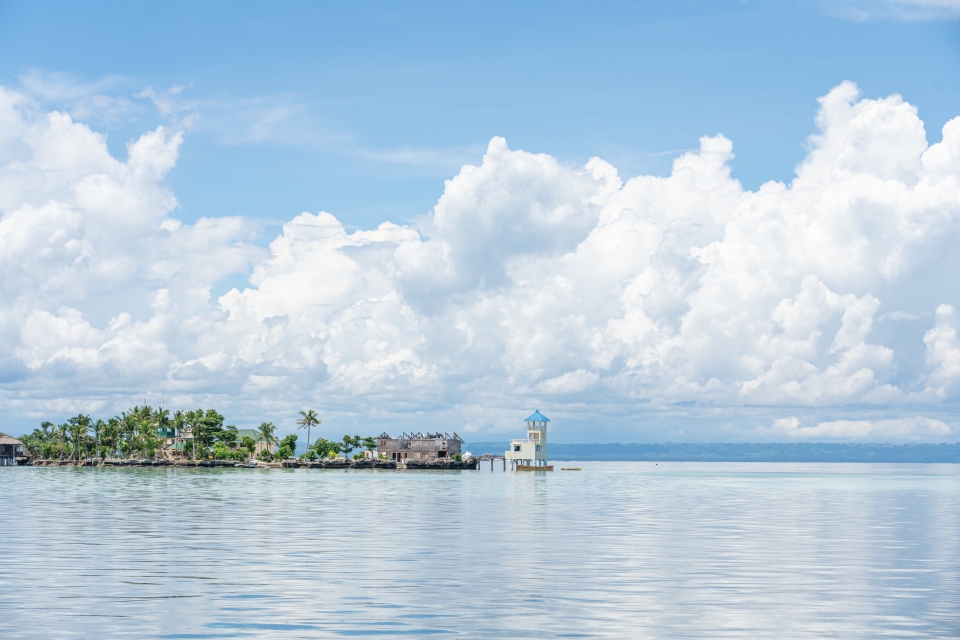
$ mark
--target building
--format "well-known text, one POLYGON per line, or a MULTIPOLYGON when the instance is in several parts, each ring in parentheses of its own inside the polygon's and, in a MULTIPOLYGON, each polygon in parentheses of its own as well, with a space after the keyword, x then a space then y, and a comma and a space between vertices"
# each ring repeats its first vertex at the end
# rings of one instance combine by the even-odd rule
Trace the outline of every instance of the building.
POLYGON ((24 444, 18 440, 4 433, 0 433, 0 466, 15 466, 17 458, 26 456, 26 449, 24 444))
POLYGON ((275 453, 275 447, 273 442, 268 444, 262 440, 260 440, 261 436, 259 430, 255 429, 238 429, 237 438, 237 444, 239 445, 244 437, 249 437, 254 440, 256 444, 253 455, 255 459, 262 451, 266 450, 272 454, 275 453))
POLYGON ((404 433, 398 438, 394 438, 384 432, 377 439, 377 453, 378 457, 394 460, 401 462, 408 460, 425 460, 441 458, 448 458, 461 453, 463 441, 455 432, 452 437, 447 433, 408 434, 404 433))
POLYGON ((504 453, 505 459, 522 466, 547 466, 547 423, 551 421, 537 410, 525 420, 527 427, 527 439, 511 439, 509 450, 504 453))
MULTIPOLYGON (((168 431, 158 430, 158 437, 165 437, 162 453, 163 457, 171 460, 184 457, 184 452, 191 457, 193 450, 193 436, 191 428, 187 427, 176 433, 172 428, 168 431)), ((274 454, 275 448, 273 443, 267 444, 260 439, 260 432, 255 429, 237 429, 237 442, 238 447, 244 437, 250 437, 256 442, 253 455, 254 459, 264 449, 274 454)))
POLYGON ((182 452, 185 446, 182 436, 177 435, 176 428, 171 425, 157 427, 157 436, 161 443, 161 457, 171 460, 182 456, 182 452))

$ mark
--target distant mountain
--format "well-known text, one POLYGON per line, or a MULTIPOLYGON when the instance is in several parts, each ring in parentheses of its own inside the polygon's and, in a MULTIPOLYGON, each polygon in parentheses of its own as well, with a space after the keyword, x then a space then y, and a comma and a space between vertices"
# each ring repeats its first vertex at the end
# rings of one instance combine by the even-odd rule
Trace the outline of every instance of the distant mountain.
MULTIPOLYGON (((960 444, 808 443, 665 443, 643 444, 569 444, 549 443, 548 456, 551 460, 664 461, 741 462, 874 462, 897 463, 960 463, 960 444)), ((495 453, 502 455, 508 446, 506 442, 477 442, 464 444, 464 449, 476 454, 495 453)))

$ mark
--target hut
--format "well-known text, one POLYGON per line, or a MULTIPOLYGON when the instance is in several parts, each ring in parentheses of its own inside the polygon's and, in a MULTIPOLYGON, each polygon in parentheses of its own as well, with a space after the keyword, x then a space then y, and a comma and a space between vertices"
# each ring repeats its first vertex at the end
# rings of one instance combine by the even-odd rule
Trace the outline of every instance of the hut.
POLYGON ((22 457, 26 456, 26 449, 24 444, 15 438, 4 433, 0 433, 0 466, 14 466, 18 457, 22 457))
POLYGON ((399 438, 394 438, 385 432, 377 438, 377 457, 403 462, 407 460, 428 460, 440 458, 449 458, 461 453, 464 440, 455 433, 451 434, 438 432, 424 434, 418 433, 408 434, 404 432, 399 438))

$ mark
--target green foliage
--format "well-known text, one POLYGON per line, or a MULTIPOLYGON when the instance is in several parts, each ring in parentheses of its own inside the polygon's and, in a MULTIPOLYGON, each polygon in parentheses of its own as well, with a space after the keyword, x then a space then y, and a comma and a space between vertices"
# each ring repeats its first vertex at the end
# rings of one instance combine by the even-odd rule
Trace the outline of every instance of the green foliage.
POLYGON ((280 441, 277 452, 277 458, 281 460, 294 457, 296 450, 296 444, 298 437, 296 434, 289 434, 280 441))
POLYGON ((462 461, 462 454, 458 452, 459 453, 455 453, 452 457, 455 461, 460 462, 462 461))
POLYGON ((324 438, 318 438, 308 449, 304 456, 308 459, 322 459, 334 457, 341 451, 341 444, 327 440, 324 438))
POLYGON ((354 449, 362 446, 363 439, 358 435, 353 436, 345 435, 342 440, 342 444, 340 446, 340 450, 347 458, 354 449))
MULTIPOLYGON (((211 446, 215 441, 222 441, 230 436, 224 433, 225 430, 223 424, 225 418, 214 409, 209 409, 204 412, 201 408, 192 413, 191 420, 191 425, 194 429, 193 433, 197 445, 207 447, 211 446)), ((235 443, 236 437, 235 428, 233 435, 235 443)))
POLYGON ((266 448, 258 454, 258 459, 269 462, 273 460, 275 456, 267 449, 278 442, 277 438, 274 435, 276 428, 271 422, 262 422, 257 429, 258 433, 257 442, 263 442, 266 448))
POLYGON ((256 447, 256 441, 252 438, 248 436, 244 436, 241 440, 240 447, 245 450, 249 455, 253 455, 256 447))
MULTIPOLYGON (((260 423, 257 438, 240 438, 236 427, 224 424, 224 416, 213 409, 170 412, 162 408, 156 409, 146 405, 134 407, 108 420, 94 420, 90 416, 79 414, 58 425, 45 421, 31 433, 21 437, 30 456, 79 460, 90 457, 156 457, 171 439, 179 444, 176 455, 198 459, 243 460, 255 451, 258 441, 268 446, 279 445, 276 455, 264 450, 257 459, 269 461, 286 459, 295 455, 298 435, 291 434, 278 441, 275 435, 276 427, 270 422, 260 423)), ((321 438, 309 446, 303 457, 310 459, 337 457, 340 453, 349 458, 354 450, 362 448, 372 452, 376 447, 376 438, 345 435, 340 443, 321 438)), ((302 411, 298 425, 310 427, 321 423, 314 410, 302 411)), ((358 452, 353 458, 359 459, 365 456, 358 452)))
POLYGON ((308 443, 309 445, 310 428, 323 423, 319 418, 315 410, 309 409, 304 411, 300 411, 301 418, 297 419, 298 429, 307 428, 308 432, 308 443))
POLYGON ((229 447, 234 448, 238 445, 238 441, 239 437, 238 430, 234 425, 226 425, 222 430, 218 436, 218 440, 229 447))
POLYGON ((246 456, 246 452, 241 449, 236 449, 228 447, 224 442, 216 442, 213 446, 214 457, 218 460, 232 460, 240 462, 244 460, 246 456))
POLYGON ((190 443, 180 455, 189 456, 196 450, 196 458, 206 457, 214 449, 213 455, 228 455, 222 453, 224 447, 232 452, 225 459, 243 458, 244 452, 237 450, 238 433, 236 427, 223 425, 224 417, 215 410, 176 411, 171 418, 169 410, 144 405, 134 407, 108 420, 95 420, 83 414, 77 415, 58 425, 44 421, 40 427, 24 437, 29 455, 36 457, 80 460, 91 457, 121 457, 150 458, 158 456, 169 440, 190 443), (192 434, 196 438, 184 438, 192 434))
POLYGON ((365 454, 361 452, 359 452, 355 454, 351 457, 355 460, 361 460, 365 458, 365 454))

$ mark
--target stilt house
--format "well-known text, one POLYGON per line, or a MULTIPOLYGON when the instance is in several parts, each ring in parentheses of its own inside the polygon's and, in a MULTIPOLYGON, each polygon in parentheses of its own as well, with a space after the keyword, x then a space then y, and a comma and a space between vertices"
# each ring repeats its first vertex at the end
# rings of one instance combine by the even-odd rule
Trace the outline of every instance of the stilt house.
POLYGON ((0 433, 0 466, 15 466, 17 458, 26 456, 26 449, 24 444, 20 441, 4 433, 0 433))

